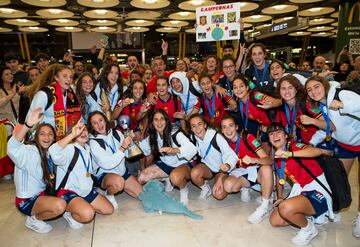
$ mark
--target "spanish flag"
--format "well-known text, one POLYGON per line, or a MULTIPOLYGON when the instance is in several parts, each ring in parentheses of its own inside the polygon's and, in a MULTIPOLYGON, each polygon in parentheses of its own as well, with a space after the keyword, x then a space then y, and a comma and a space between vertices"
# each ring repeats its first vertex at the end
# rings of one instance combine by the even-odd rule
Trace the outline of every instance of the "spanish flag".
POLYGON ((12 174, 14 171, 14 166, 11 160, 7 154, 7 141, 8 135, 7 130, 5 126, 4 122, 0 123, 0 178, 7 175, 12 174))

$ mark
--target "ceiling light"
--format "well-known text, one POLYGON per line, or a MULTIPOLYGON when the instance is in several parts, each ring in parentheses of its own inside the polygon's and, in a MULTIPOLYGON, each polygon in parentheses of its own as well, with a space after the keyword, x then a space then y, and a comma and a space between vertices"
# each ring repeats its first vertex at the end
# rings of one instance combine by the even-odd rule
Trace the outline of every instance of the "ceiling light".
POLYGON ((253 15, 255 16, 251 16, 251 18, 256 19, 260 19, 261 17, 261 15, 253 15))
POLYGON ((156 0, 144 0, 144 3, 149 4, 153 4, 158 1, 156 0))
POLYGON ((308 10, 311 12, 317 12, 321 11, 322 8, 312 8, 308 10))
POLYGON ((316 22, 320 22, 324 20, 323 18, 318 18, 320 19, 315 19, 312 21, 316 22))
POLYGON ((185 17, 190 15, 190 13, 188 12, 179 12, 179 15, 185 17))
POLYGON ((11 14, 15 12, 15 10, 14 9, 6 8, 0 8, 0 12, 1 12, 5 14, 11 14))
POLYGON ((105 15, 107 12, 107 10, 95 10, 95 13, 99 15, 105 15))
POLYGON ((102 23, 106 23, 108 21, 106 20, 97 20, 97 22, 102 23))
POLYGON ((62 23, 66 23, 70 21, 66 19, 58 19, 58 22, 62 23))
POLYGON ((100 26, 99 29, 104 30, 108 29, 108 27, 104 26, 100 26))
POLYGON ((172 24, 179 24, 181 22, 177 20, 173 20, 169 22, 172 24))
POLYGON ((204 3, 204 1, 202 0, 193 0, 192 3, 193 5, 198 6, 204 3))
POLYGON ((133 29, 137 30, 141 29, 141 27, 133 27, 133 29))
POLYGON ((17 22, 24 23, 28 22, 28 20, 26 19, 16 19, 17 22))
POLYGON ((284 17, 283 19, 286 21, 287 20, 293 19, 295 17, 284 17))
POLYGON ((145 23, 145 20, 135 20, 135 24, 136 23, 140 24, 145 23))
POLYGON ((106 1, 104 0, 92 0, 92 2, 97 3, 104 3, 106 1))
POLYGON ((64 27, 65 29, 70 30, 74 29, 74 27, 64 27))
POLYGON ((171 30, 173 28, 169 27, 164 27, 165 30, 171 30))
POLYGON ((276 10, 282 10, 286 8, 286 6, 284 5, 277 5, 272 7, 276 10))
POLYGON ((62 11, 63 10, 55 9, 49 9, 48 12, 52 14, 56 14, 56 15, 61 13, 62 11))
POLYGON ((36 30, 39 28, 37 27, 29 27, 29 29, 36 30))

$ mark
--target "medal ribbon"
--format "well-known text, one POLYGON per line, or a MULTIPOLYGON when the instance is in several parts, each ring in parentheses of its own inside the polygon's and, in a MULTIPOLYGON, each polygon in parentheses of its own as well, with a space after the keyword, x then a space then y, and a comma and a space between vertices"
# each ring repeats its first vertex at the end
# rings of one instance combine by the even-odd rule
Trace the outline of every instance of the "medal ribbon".
POLYGON ((186 104, 185 107, 182 101, 181 103, 182 107, 187 115, 187 111, 189 106, 190 90, 189 89, 187 96, 186 104))
POLYGON ((211 97, 212 103, 211 107, 210 108, 210 103, 207 97, 205 95, 205 99, 206 103, 211 119, 214 119, 215 115, 215 94, 213 91, 212 95, 212 99, 211 97))
POLYGON ((289 107, 286 103, 285 106, 285 111, 288 127, 289 125, 289 133, 287 134, 292 135, 294 129, 296 114, 296 108, 295 104, 292 108, 292 118, 290 121, 290 114, 289 107))
POLYGON ((48 161, 48 167, 50 174, 54 175, 54 166, 53 162, 51 158, 51 156, 49 156, 48 161))
POLYGON ((320 108, 326 122, 326 136, 329 137, 330 137, 330 120, 328 114, 328 109, 327 104, 325 105, 321 103, 320 104, 320 108))
POLYGON ((262 80, 260 81, 259 82, 259 77, 258 70, 254 64, 254 66, 256 77, 256 78, 260 85, 262 85, 262 84, 265 80, 265 78, 267 70, 268 65, 266 61, 265 62, 265 63, 262 76, 262 80))
POLYGON ((236 146, 236 150, 235 148, 236 152, 237 156, 238 154, 238 153, 240 145, 240 141, 241 137, 240 138, 240 133, 238 133, 237 137, 236 146))
POLYGON ((81 158, 82 158, 83 163, 86 170, 87 174, 89 173, 90 165, 90 158, 88 159, 88 163, 86 163, 82 152, 79 148, 81 158))
POLYGON ((248 116, 249 108, 248 99, 246 102, 246 108, 245 117, 246 115, 245 119, 245 123, 244 120, 243 104, 243 103, 240 99, 239 103, 239 107, 242 119, 243 120, 245 129, 247 129, 248 121, 248 116))

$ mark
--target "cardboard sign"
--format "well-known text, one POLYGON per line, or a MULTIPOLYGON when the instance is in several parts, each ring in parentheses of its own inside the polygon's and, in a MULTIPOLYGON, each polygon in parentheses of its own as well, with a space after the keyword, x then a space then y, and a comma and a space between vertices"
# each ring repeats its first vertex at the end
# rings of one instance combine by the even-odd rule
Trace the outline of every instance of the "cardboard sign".
POLYGON ((213 41, 226 40, 234 40, 240 38, 240 25, 239 21, 240 17, 240 3, 230 3, 221 5, 205 6, 196 8, 196 21, 197 25, 196 30, 196 41, 199 42, 213 41))

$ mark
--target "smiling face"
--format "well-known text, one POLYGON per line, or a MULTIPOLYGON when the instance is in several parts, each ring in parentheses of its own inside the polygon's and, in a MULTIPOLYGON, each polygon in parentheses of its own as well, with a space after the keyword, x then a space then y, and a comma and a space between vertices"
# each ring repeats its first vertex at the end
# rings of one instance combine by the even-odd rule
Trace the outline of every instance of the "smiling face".
POLYGON ((270 67, 270 73, 272 78, 277 81, 282 78, 283 74, 284 76, 285 71, 279 63, 275 62, 273 62, 270 67))
POLYGON ((108 75, 107 76, 108 81, 110 82, 110 86, 113 87, 117 82, 118 81, 120 72, 118 67, 114 65, 115 66, 112 66, 110 71, 108 75))
POLYGON ((158 94, 160 97, 164 97, 164 96, 168 95, 168 86, 169 88, 167 80, 161 78, 156 81, 156 85, 158 94))
POLYGON ((85 94, 85 95, 89 95, 94 88, 94 83, 90 76, 87 75, 83 77, 81 81, 82 85, 82 89, 85 94))
POLYGON ((206 123, 199 117, 195 117, 190 120, 190 124, 191 130, 198 138, 203 139, 205 135, 206 131, 206 127, 207 127, 206 123))
POLYGON ((81 133, 75 140, 78 144, 79 143, 82 147, 83 146, 88 142, 89 138, 89 134, 87 128, 85 128, 81 133))
POLYGON ((200 86, 203 92, 206 96, 211 97, 213 93, 212 82, 210 78, 206 76, 201 78, 199 86, 200 86))
POLYGON ((209 74, 214 74, 217 66, 217 60, 213 57, 209 57, 206 62, 206 67, 209 74))
POLYGON ((222 65, 222 69, 224 73, 227 78, 233 78, 235 75, 236 71, 234 62, 231 60, 225 60, 222 65))
POLYGON ((138 81, 136 81, 133 85, 133 91, 132 91, 134 99, 137 101, 141 99, 144 93, 144 84, 138 81))
POLYGON ((306 83, 306 90, 308 95, 312 100, 321 102, 325 103, 326 101, 326 94, 324 85, 320 82, 315 80, 311 80, 306 83))
POLYGON ((28 72, 29 78, 31 82, 35 82, 38 78, 40 76, 40 72, 38 68, 37 70, 36 66, 35 68, 32 68, 28 70, 28 72))
POLYGON ((153 119, 153 123, 152 123, 157 132, 159 132, 160 135, 163 135, 165 127, 166 127, 166 122, 165 118, 163 114, 159 112, 157 112, 156 114, 155 112, 153 119))
POLYGON ((296 89, 289 81, 285 80, 281 82, 280 89, 280 95, 285 102, 286 100, 286 102, 294 100, 296 96, 297 91, 296 89))
POLYGON ((221 121, 221 131, 224 136, 230 140, 235 141, 237 137, 238 126, 236 124, 233 119, 227 118, 226 118, 221 121))
POLYGON ((4 69, 2 73, 1 78, 4 84, 5 83, 11 84, 12 80, 13 82, 13 77, 12 73, 10 69, 4 69))
POLYGON ((287 136, 285 132, 286 131, 280 130, 274 130, 269 133, 269 140, 272 145, 277 149, 283 148, 286 143, 286 140, 287 136))
POLYGON ((73 80, 73 71, 68 68, 67 68, 58 72, 56 76, 55 75, 55 80, 58 82, 62 90, 64 91, 69 89, 73 80))
POLYGON ((53 130, 51 127, 44 125, 46 126, 42 126, 38 131, 40 133, 36 134, 38 135, 37 140, 41 148, 48 149, 52 144, 55 140, 55 135, 53 130))
POLYGON ((176 70, 179 71, 186 72, 187 70, 187 66, 185 62, 185 61, 180 59, 180 60, 177 61, 176 66, 176 70))
POLYGON ((97 133, 102 135, 106 135, 106 121, 102 115, 100 114, 95 114, 91 117, 90 122, 90 123, 92 127, 97 133))
POLYGON ((180 80, 180 79, 174 77, 174 78, 171 79, 171 85, 172 89, 179 93, 181 93, 183 90, 183 86, 180 80))
POLYGON ((256 46, 252 48, 252 52, 251 54, 252 60, 256 67, 261 68, 262 68, 263 65, 265 60, 265 54, 261 46, 256 46))
POLYGON ((247 98, 248 94, 249 87, 245 84, 243 80, 239 79, 235 79, 233 83, 233 92, 236 97, 242 100, 247 98))

